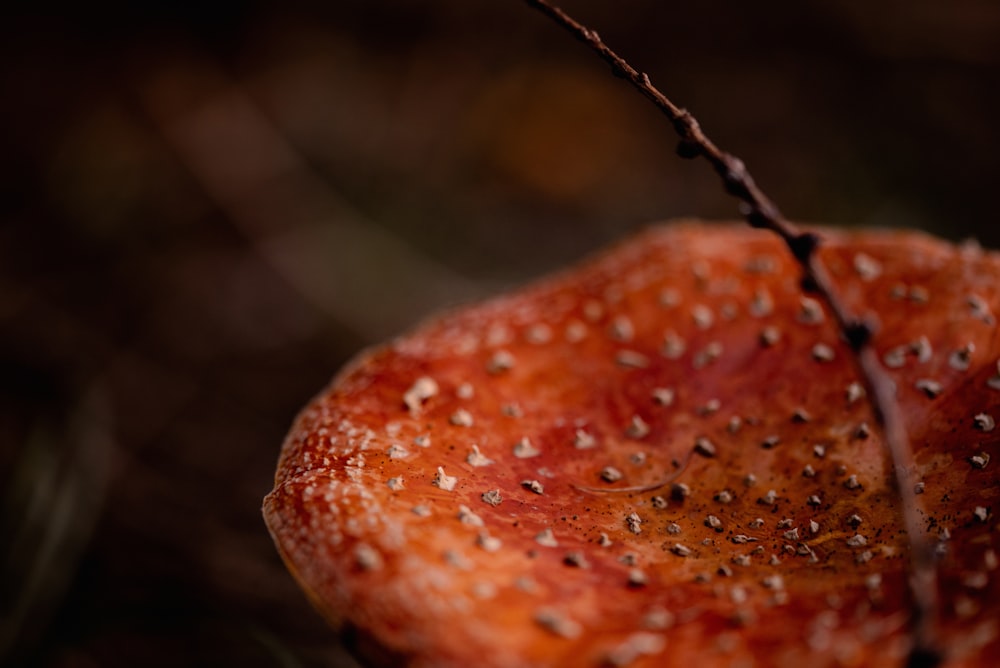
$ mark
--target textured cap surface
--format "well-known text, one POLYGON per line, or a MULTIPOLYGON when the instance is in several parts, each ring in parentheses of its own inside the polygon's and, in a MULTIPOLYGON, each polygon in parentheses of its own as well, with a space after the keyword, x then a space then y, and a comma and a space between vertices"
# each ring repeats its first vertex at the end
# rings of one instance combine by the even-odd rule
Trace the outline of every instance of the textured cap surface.
MULTIPOLYGON (((351 631, 360 652, 378 661, 419 666, 624 665, 897 665, 907 653, 907 550, 886 455, 848 350, 823 306, 800 291, 798 268, 773 236, 742 227, 677 224, 653 229, 578 267, 512 294, 443 315, 404 337, 358 356, 299 416, 282 450, 274 490, 264 500, 265 519, 289 568, 330 622, 351 631)), ((996 313, 1000 312, 1000 256, 971 247, 958 248, 913 232, 828 232, 821 252, 846 304, 855 312, 877 314, 881 326, 874 342, 896 386, 919 468, 927 531, 938 547, 944 637, 953 665, 988 665, 1000 652, 1000 579, 996 525, 1000 390, 996 313)))

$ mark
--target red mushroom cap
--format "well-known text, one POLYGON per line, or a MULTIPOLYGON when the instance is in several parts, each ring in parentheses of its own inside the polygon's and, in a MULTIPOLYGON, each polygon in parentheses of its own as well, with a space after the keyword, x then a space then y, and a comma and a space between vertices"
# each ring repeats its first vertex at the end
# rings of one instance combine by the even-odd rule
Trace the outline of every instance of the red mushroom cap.
MULTIPOLYGON (((287 440, 263 512, 281 555, 316 605, 373 662, 419 666, 630 665, 889 665, 902 663, 908 650, 908 548, 886 454, 848 349, 822 304, 801 292, 799 269, 775 236, 743 227, 677 224, 652 229, 587 263, 507 296, 445 314, 386 346, 364 352, 300 414, 287 440)), ((927 530, 937 546, 941 593, 940 632, 950 665, 991 666, 1000 655, 1000 579, 997 541, 998 455, 1000 256, 970 246, 956 247, 914 232, 826 232, 820 252, 848 308, 878 315, 875 345, 897 387, 921 480, 927 530)))

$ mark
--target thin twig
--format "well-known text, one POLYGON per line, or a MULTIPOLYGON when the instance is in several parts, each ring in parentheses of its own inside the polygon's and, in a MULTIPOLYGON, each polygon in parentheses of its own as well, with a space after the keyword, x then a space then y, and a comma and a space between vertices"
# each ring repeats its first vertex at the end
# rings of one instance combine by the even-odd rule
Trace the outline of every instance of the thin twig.
POLYGON ((780 236, 802 268, 806 286, 824 301, 833 314, 841 333, 851 347, 892 462, 901 503, 901 513, 909 543, 912 575, 908 583, 913 606, 911 625, 912 645, 908 665, 933 666, 941 661, 941 651, 935 638, 937 607, 937 576, 933 550, 921 525, 921 515, 915 489, 916 466, 901 412, 895 399, 893 384, 880 363, 872 345, 873 326, 850 311, 840 298, 824 264, 816 252, 823 239, 817 233, 800 231, 783 216, 777 207, 757 186, 740 159, 720 149, 705 135, 696 119, 685 109, 679 107, 653 86, 647 74, 638 71, 604 43, 597 34, 545 0, 526 0, 528 4, 542 12, 587 45, 611 66, 614 74, 628 81, 669 119, 680 138, 677 153, 684 158, 704 157, 719 175, 727 192, 740 201, 740 211, 752 227, 770 230, 780 236))

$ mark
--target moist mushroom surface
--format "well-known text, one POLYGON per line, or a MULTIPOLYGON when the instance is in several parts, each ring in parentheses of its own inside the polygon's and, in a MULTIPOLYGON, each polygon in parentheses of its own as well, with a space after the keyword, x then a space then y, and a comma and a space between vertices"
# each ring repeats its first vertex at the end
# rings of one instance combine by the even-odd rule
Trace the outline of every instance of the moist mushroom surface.
MULTIPOLYGON (((743 227, 687 223, 654 228, 577 267, 506 296, 445 314, 387 345, 362 353, 299 415, 281 453, 274 490, 265 498, 264 515, 284 560, 320 610, 351 637, 369 661, 420 666, 623 665, 899 665, 909 649, 907 571, 909 560, 889 463, 850 352, 821 303, 801 290, 798 268, 776 237, 743 227)), ((950 665, 988 665, 1000 652, 996 462, 1000 400, 996 314, 1000 308, 1000 256, 971 246, 956 247, 913 232, 827 232, 820 252, 848 308, 879 317, 875 344, 896 387, 917 461, 925 528, 936 544, 941 593, 940 631, 950 665)))

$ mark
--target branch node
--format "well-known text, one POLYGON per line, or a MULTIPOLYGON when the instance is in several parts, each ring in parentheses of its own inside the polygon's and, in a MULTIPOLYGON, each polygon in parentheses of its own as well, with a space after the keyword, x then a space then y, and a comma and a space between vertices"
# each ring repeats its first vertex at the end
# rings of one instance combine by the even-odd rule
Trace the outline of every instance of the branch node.
POLYGON ((844 328, 844 337, 853 351, 857 352, 868 345, 874 332, 873 326, 868 322, 862 319, 857 319, 846 324, 844 328))
POLYGON ((808 264, 821 242, 821 237, 815 233, 805 232, 791 237, 786 240, 789 247, 792 253, 798 262, 804 266, 808 264))

